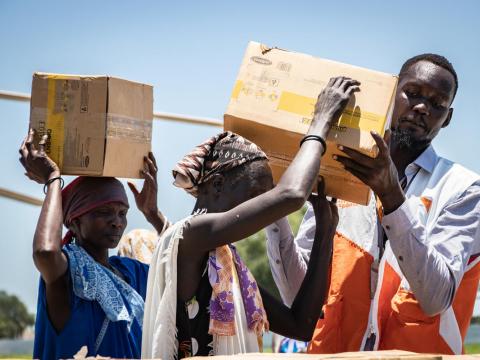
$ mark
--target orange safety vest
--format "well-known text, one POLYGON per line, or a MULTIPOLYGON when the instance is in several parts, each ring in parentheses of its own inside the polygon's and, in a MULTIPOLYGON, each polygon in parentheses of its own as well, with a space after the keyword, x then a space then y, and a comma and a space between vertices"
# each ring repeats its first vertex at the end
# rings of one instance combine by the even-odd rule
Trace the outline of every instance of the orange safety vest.
MULTIPOLYGON (((368 207, 342 202, 338 203, 340 219, 334 240, 329 292, 321 317, 318 322, 308 349, 309 353, 332 353, 363 350, 370 335, 375 333, 373 350, 397 349, 418 352, 453 354, 463 353, 463 344, 473 311, 480 275, 480 257, 472 257, 469 261, 461 282, 456 291, 452 305, 443 313, 430 317, 423 312, 413 293, 403 285, 405 279, 388 242, 381 260, 378 257, 378 236, 376 202, 373 196, 368 207), (378 271, 372 266, 377 258, 378 271), (375 286, 375 293, 370 291, 375 286)), ((424 211, 420 215, 427 231, 433 226, 441 211, 450 201, 461 194, 478 179, 478 175, 440 157, 432 173, 421 169, 410 186, 406 197, 417 196, 424 211)))
POLYGON ((401 276, 388 260, 384 264, 382 286, 379 301, 378 323, 380 340, 378 346, 378 350, 397 349, 407 349, 411 351, 423 353, 459 354, 464 352, 463 345, 473 311, 480 275, 480 264, 476 258, 469 264, 454 298, 452 306, 442 313, 431 317, 425 315, 413 293, 405 290, 400 286, 401 276))

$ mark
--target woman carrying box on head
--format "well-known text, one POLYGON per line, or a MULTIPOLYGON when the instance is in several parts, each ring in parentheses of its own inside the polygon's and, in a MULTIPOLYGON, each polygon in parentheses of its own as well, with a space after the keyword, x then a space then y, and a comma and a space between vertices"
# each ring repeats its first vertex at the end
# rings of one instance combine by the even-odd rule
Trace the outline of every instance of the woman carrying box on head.
POLYGON ((323 194, 323 183, 319 184, 319 195, 313 202, 317 217, 317 229, 314 246, 306 277, 291 308, 287 307, 259 287, 232 244, 251 235, 280 218, 300 208, 310 195, 319 171, 321 155, 325 152, 325 139, 332 123, 338 120, 352 93, 359 90, 359 82, 346 78, 333 78, 319 96, 315 109, 315 115, 306 137, 302 140, 300 150, 276 187, 272 188, 272 177, 266 156, 256 145, 233 133, 226 132, 209 139, 178 163, 174 171, 175 185, 181 187, 197 198, 192 215, 168 228, 160 240, 152 259, 149 273, 141 357, 170 359, 201 355, 221 355, 261 351, 261 335, 267 329, 286 336, 308 341, 311 337, 326 294, 328 269, 331 255, 332 241, 338 219, 335 205, 328 202, 323 194))
POLYGON ((45 137, 35 149, 32 129, 20 148, 21 161, 29 178, 45 185, 46 198, 42 207, 33 241, 33 257, 35 265, 41 274, 35 327, 34 358, 47 359, 71 358, 85 345, 88 350, 88 356, 100 355, 117 358, 139 358, 141 353, 142 324, 148 271, 148 266, 135 260, 108 255, 108 250, 116 247, 127 225, 128 200, 123 185, 115 178, 78 177, 62 191, 63 182, 58 166, 44 153, 45 137), (69 229, 62 242, 62 222, 69 229))

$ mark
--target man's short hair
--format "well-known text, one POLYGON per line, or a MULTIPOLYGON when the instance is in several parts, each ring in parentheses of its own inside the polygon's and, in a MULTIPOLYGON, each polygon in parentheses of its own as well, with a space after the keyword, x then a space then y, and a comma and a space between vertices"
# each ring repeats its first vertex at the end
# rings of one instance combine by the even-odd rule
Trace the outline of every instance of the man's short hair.
POLYGON ((450 72, 454 78, 455 81, 454 96, 455 97, 458 87, 458 77, 456 72, 452 64, 448 59, 443 56, 437 54, 429 53, 424 53, 426 54, 421 54, 413 57, 407 60, 402 66, 399 75, 400 77, 404 73, 413 65, 418 62, 423 61, 427 61, 439 66, 450 72))

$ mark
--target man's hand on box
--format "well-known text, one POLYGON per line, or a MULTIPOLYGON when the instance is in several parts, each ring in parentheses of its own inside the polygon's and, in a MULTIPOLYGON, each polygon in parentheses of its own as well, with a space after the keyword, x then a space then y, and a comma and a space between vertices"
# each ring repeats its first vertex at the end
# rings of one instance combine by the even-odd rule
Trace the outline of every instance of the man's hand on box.
POLYGON ((390 156, 389 150, 390 132, 388 129, 385 135, 385 140, 376 132, 372 130, 371 134, 378 147, 379 152, 376 158, 372 158, 357 151, 343 146, 337 146, 340 150, 350 157, 338 156, 334 155, 334 159, 341 163, 345 169, 369 186, 379 198, 382 203, 384 214, 390 213, 397 209, 405 200, 405 196, 399 182, 397 170, 390 156))
POLYGON ((33 129, 30 129, 28 134, 22 143, 19 152, 21 156, 19 159, 20 162, 26 170, 25 175, 31 179, 41 184, 45 184, 51 178, 60 176, 60 171, 58 165, 53 160, 49 158, 45 151, 45 146, 48 136, 44 135, 38 145, 38 150, 34 145, 33 141, 35 133, 33 129))

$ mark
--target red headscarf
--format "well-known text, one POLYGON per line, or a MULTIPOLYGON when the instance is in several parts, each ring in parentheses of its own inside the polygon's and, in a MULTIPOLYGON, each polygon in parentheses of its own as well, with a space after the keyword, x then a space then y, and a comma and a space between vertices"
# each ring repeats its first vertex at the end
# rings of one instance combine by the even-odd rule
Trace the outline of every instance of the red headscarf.
MULTIPOLYGON (((121 182, 115 178, 107 177, 78 177, 67 186, 62 192, 63 223, 68 229, 73 220, 85 214, 98 207, 110 203, 119 202, 129 207, 127 195, 121 182)), ((69 229, 62 241, 62 245, 70 243, 73 237, 73 233, 69 229)))

